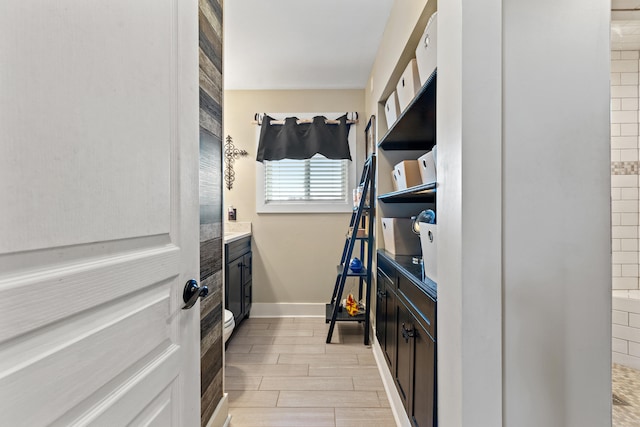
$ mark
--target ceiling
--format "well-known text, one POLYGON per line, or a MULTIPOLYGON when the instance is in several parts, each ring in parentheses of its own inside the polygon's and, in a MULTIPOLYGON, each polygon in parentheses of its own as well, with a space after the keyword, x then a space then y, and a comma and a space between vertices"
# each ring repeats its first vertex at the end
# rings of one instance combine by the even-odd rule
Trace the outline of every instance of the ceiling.
POLYGON ((360 89, 365 87, 394 0, 276 0, 272 1, 256 0, 233 0, 224 3, 224 88, 228 90, 245 89, 257 90, 268 89, 360 89))
MULTIPOLYGON (((225 3, 224 18, 224 87, 231 90, 240 89, 262 90, 267 89, 335 89, 364 88, 394 0, 275 0, 270 2, 262 0, 234 0, 225 3)), ((612 50, 640 50, 640 0, 612 0, 611 45, 612 50)))

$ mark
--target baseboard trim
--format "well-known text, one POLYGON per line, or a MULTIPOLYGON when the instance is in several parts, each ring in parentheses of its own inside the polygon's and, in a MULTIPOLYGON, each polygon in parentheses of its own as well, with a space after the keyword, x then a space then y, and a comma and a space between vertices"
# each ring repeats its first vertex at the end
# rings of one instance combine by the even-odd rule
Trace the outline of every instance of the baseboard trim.
POLYGON ((640 370, 640 357, 637 357, 616 352, 612 352, 612 362, 618 364, 635 369, 640 370))
POLYGON ((228 427, 230 424, 231 417, 228 410, 228 394, 224 393, 215 410, 208 422, 207 421, 206 427, 228 427))
POLYGON ((325 313, 326 305, 323 303, 253 303, 251 307, 251 317, 325 317, 325 313))
POLYGON ((375 360, 389 401, 394 418, 398 427, 411 427, 410 421, 406 413, 393 379, 389 370, 381 348, 376 336, 374 334, 372 341, 372 347, 375 360))

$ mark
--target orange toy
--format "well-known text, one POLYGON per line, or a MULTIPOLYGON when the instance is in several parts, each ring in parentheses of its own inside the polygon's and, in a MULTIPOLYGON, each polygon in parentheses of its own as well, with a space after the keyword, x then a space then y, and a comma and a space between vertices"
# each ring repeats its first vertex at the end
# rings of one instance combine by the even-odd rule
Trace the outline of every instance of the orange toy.
POLYGON ((347 311, 350 316, 354 316, 359 313, 358 305, 352 294, 349 294, 346 300, 346 307, 345 307, 347 311))

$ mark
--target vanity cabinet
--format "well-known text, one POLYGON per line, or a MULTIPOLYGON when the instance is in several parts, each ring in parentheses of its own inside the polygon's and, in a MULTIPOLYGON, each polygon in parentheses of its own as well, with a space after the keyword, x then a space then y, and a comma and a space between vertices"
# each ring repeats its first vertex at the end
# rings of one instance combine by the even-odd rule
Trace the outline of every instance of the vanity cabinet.
POLYGON ((225 300, 226 308, 234 314, 234 319, 237 326, 244 318, 249 317, 250 313, 252 298, 252 264, 251 237, 250 236, 225 244, 225 258, 226 262, 225 269, 225 300))
POLYGON ((379 250, 377 260, 376 336, 385 356, 386 361, 405 409, 414 427, 436 426, 436 331, 435 318, 436 312, 435 283, 429 281, 423 282, 419 278, 421 273, 420 266, 413 264, 410 256, 395 256, 383 250, 379 250))

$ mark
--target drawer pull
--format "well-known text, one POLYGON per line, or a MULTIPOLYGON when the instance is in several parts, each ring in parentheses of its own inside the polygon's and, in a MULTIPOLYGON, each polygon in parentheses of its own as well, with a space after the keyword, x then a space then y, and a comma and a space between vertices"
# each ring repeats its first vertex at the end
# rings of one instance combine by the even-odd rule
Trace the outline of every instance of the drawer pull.
POLYGON ((406 343, 408 343, 410 338, 414 338, 415 336, 415 329, 406 329, 405 327, 405 323, 402 323, 401 327, 402 329, 402 335, 405 340, 406 343))

